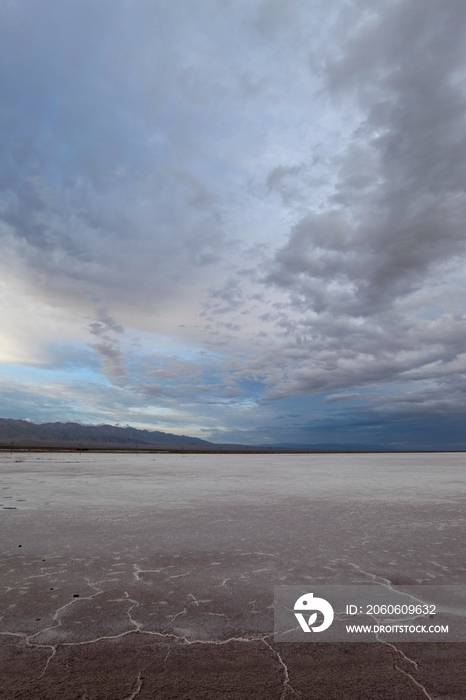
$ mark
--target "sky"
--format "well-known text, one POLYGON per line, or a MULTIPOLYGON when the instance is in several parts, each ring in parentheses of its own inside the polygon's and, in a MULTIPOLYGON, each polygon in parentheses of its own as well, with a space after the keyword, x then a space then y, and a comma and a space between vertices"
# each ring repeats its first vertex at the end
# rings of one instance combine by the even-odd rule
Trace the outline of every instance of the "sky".
POLYGON ((462 0, 101 0, 3 0, 0 10, 0 416, 39 422, 72 420, 86 424, 110 423, 196 436, 219 443, 268 444, 381 444, 396 448, 466 448, 465 216, 466 212, 466 3, 462 0))

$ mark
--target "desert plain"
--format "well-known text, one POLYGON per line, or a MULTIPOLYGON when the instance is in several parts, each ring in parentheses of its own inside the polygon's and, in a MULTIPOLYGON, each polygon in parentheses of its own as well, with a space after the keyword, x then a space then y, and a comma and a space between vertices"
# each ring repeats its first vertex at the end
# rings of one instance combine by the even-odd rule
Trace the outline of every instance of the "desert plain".
POLYGON ((18 452, 0 454, 0 567, 0 621, 1 699, 44 700, 260 700, 426 700, 463 700, 466 696, 466 644, 456 643, 279 644, 273 637, 273 585, 343 584, 385 582, 392 584, 466 584, 466 461, 463 453, 324 454, 260 455, 38 453, 18 452))

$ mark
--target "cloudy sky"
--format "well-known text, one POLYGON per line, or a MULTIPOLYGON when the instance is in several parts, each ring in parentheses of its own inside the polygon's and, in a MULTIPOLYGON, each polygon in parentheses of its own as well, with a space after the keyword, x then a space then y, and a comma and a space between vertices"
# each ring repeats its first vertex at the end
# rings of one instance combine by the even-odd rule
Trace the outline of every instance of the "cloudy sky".
POLYGON ((460 0, 163 0, 3 0, 0 4, 0 409, 1 417, 119 424, 193 435, 219 442, 270 443, 366 443, 401 447, 466 446, 466 360, 465 286, 466 156, 466 2, 460 0))

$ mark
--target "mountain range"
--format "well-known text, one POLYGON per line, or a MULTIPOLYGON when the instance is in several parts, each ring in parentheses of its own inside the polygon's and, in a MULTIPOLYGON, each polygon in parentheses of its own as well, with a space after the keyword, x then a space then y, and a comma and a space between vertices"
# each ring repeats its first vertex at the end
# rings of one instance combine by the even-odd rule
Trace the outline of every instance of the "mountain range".
POLYGON ((59 423, 61 422, 45 423, 37 425, 28 421, 0 418, 0 446, 31 447, 113 448, 156 448, 169 449, 194 448, 215 448, 214 444, 198 438, 156 431, 141 430, 129 427, 123 427, 108 425, 102 425, 88 426, 73 422, 59 423))

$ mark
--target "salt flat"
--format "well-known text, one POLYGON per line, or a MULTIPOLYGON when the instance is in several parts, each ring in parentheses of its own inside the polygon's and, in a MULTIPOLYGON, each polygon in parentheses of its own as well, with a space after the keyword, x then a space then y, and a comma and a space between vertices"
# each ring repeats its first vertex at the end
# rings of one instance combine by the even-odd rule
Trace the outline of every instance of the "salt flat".
POLYGON ((465 698, 466 690, 465 648, 462 644, 406 644, 393 647, 382 644, 274 644, 273 639, 273 586, 290 584, 378 582, 409 583, 466 583, 465 528, 466 461, 464 454, 250 455, 91 454, 6 453, 0 455, 2 543, 1 548, 3 697, 112 699, 151 698, 326 698, 465 698))

